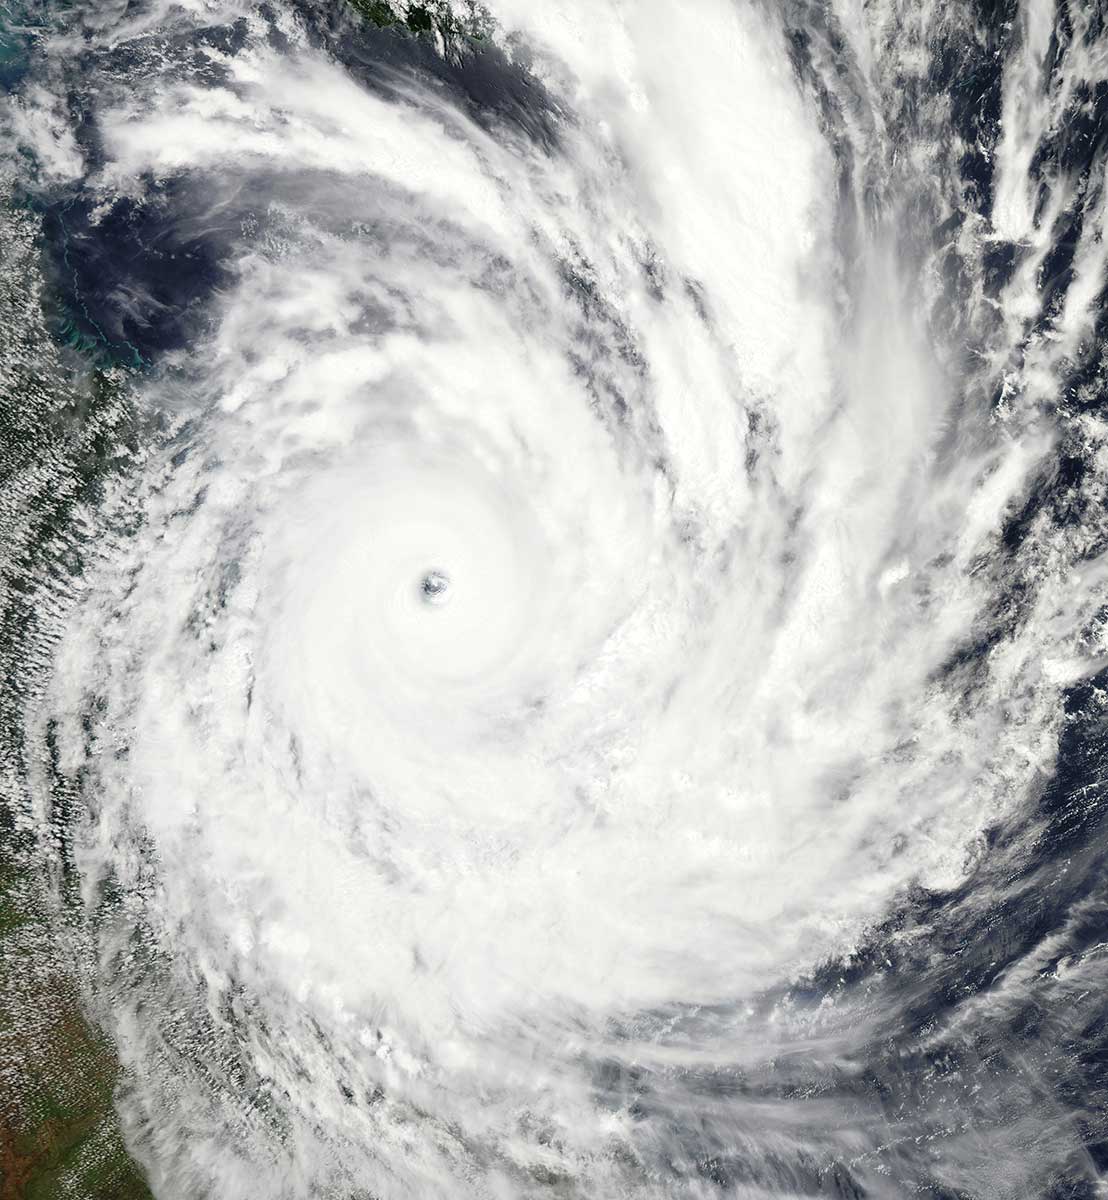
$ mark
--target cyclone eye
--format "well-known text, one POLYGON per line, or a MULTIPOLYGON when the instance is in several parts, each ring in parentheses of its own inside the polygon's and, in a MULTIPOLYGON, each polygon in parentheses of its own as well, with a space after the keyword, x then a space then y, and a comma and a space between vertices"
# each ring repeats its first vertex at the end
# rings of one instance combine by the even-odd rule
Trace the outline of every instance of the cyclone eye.
POLYGON ((420 593, 424 602, 430 605, 443 605, 450 597, 450 581, 448 576, 443 572, 436 570, 425 572, 420 583, 420 593))

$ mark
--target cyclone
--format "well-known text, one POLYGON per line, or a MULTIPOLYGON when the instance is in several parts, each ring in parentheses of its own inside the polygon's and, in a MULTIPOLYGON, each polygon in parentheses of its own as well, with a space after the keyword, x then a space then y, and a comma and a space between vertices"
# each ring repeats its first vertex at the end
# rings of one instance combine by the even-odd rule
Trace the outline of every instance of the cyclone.
MULTIPOLYGON (((1100 12, 1079 4, 624 3, 606 0, 400 6, 334 0, 92 2, 27 8, 9 21, 22 62, 5 77, 5 238, 28 247, 24 278, 54 373, 110 391, 113 414, 85 486, 34 557, 29 524, 7 521, 9 556, 38 615, 14 640, 11 803, 52 907, 57 949, 121 1064, 113 1108, 157 1200, 319 1198, 1099 1196, 1105 1173, 1102 671, 1108 670, 1103 300, 1107 259, 1104 124, 1108 53, 1100 12)), ((28 360, 30 334, 4 361, 12 379, 28 360)))

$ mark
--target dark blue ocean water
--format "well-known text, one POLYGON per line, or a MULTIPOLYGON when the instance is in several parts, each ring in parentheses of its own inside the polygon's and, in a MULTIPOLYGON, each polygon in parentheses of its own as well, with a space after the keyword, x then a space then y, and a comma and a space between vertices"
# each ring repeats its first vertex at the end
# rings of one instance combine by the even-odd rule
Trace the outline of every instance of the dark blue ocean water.
MULTIPOLYGON (((640 1155, 641 1179, 673 1196, 1099 1197, 1108 1185, 1108 923, 1104 708, 1108 670, 1091 672, 1065 689, 1058 753, 1031 790, 985 821, 960 882, 948 890, 910 885, 874 914, 849 957, 826 956, 750 1001, 763 1012, 782 1005, 812 1033, 757 1063, 726 1051, 732 1007, 674 1004, 650 1015, 667 1029, 660 1044, 711 1046, 706 1063, 677 1065, 662 1078, 619 1059, 589 1061, 598 1110, 625 1113, 640 1155), (827 1027, 828 1006, 857 1015, 852 1028, 827 1027)), ((189 374, 188 352, 212 331, 244 246, 268 222, 274 199, 302 205, 320 230, 339 230, 348 213, 318 207, 295 173, 254 169, 238 175, 187 169, 150 177, 142 194, 105 195, 101 111, 141 76, 224 85, 227 63, 260 37, 285 50, 275 5, 218 22, 151 29, 113 44, 90 34, 81 50, 81 12, 10 11, 0 51, 0 83, 15 98, 43 85, 58 95, 84 165, 78 175, 58 180, 38 170, 32 149, 11 153, 9 209, 33 220, 45 329, 58 351, 51 365, 79 391, 90 369, 114 370, 118 388, 141 388, 167 370, 189 374), (76 37, 68 58, 46 54, 36 33, 61 23, 76 37)), ((1023 44, 1018 4, 968 4, 928 17, 920 35, 908 9, 885 8, 884 84, 870 90, 833 5, 790 3, 779 8, 781 60, 818 119, 835 164, 838 268, 848 291, 852 263, 881 217, 895 209, 904 221, 898 254, 909 291, 924 274, 943 283, 926 319, 949 374, 964 386, 946 437, 951 456, 1006 385, 1000 372, 983 366, 986 341, 1005 319, 1002 296, 1031 249, 996 236, 969 244, 961 235, 993 219, 1005 71, 1023 44), (916 147, 955 146, 958 206, 952 208, 902 166, 916 147), (876 93, 885 140, 864 154, 857 132, 876 93)), ((418 90, 459 111, 495 139, 506 131, 556 161, 576 115, 530 71, 527 53, 457 28, 436 34, 366 20, 349 7, 303 1, 289 7, 307 43, 327 54, 337 70, 385 101, 418 90)), ((980 702, 989 656, 1027 627, 1039 572, 1053 570, 1042 549, 1057 542, 1071 567, 1095 563, 1106 548, 1100 457, 1075 426, 1063 430, 1007 514, 986 571, 992 600, 934 678, 969 711, 980 702)), ((1077 197, 1104 187, 1108 82, 1081 79, 1059 120, 1044 127, 1028 169, 1032 178, 1065 175, 1077 197)), ((54 425, 20 423, 26 399, 8 391, 0 436, 19 441, 7 487, 51 461, 17 503, 32 506, 79 475, 94 509, 97 479, 128 474, 110 437, 83 449, 81 463, 58 453, 54 425)), ((9 525, 5 581, 8 612, 54 604, 58 529, 9 525)), ((1095 205, 1074 202, 1056 218, 1038 275, 1039 306, 1023 344, 1050 333, 1075 278, 1075 254, 1095 205)), ((1098 295, 1092 331, 1058 377, 1057 404, 1068 414, 1105 417, 1105 313, 1098 295)), ((43 629, 7 621, 8 769, 21 771, 19 717, 27 664, 43 661, 43 629)), ((1070 8, 1058 5, 1041 87, 1057 93, 1070 71, 1075 37, 1108 53, 1100 14, 1075 35, 1070 8)), ((370 213, 367 237, 388 256, 395 231, 370 213)), ((553 1174, 534 1194, 597 1195, 553 1174)), ((68 447, 95 408, 74 403, 67 418, 68 447)), ((135 1134, 142 1161, 158 1160, 157 1130, 135 1134)), ((587 284, 576 295, 583 312, 605 303, 599 285, 587 284)), ((163 1181, 158 1196, 216 1195, 163 1181)), ((142 11, 132 5, 95 17, 100 26, 142 11)), ((64 844, 66 812, 60 805, 53 818, 64 844)))

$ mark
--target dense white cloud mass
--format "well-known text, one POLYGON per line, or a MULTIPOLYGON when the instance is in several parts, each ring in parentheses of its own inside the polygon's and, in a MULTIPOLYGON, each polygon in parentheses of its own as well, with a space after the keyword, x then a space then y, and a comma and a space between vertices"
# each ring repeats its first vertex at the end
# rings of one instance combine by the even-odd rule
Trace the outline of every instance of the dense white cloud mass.
MULTIPOLYGON (((852 1050, 881 1032, 889 1011, 866 990, 800 1004, 793 985, 867 945, 905 896, 963 888, 996 830, 1026 811, 1054 772, 1067 689, 1104 664, 1096 516, 1068 528, 1030 517, 1017 555, 1003 535, 1068 438, 1089 453, 1088 496, 1100 497, 1105 426, 1095 413, 1059 410, 1063 381, 1088 358, 1107 252, 1103 183, 1028 170, 1069 99, 1040 83, 1055 21, 1048 4, 1028 0, 1003 64, 993 203, 954 226, 968 145, 943 94, 932 92, 909 128, 894 106, 931 68, 922 48, 953 28, 973 42, 971 14, 843 3, 838 13, 751 4, 494 0, 485 54, 527 82, 530 116, 483 108, 423 65, 360 73, 302 10, 189 4, 99 17, 49 43, 59 65, 81 44, 107 56, 92 110, 96 153, 81 150, 45 86, 18 99, 12 135, 54 180, 84 178, 90 240, 126 203, 159 211, 168 233, 148 240, 172 276, 206 239, 219 244, 223 274, 192 308, 196 320, 136 378, 139 405, 163 424, 89 522, 97 554, 61 627, 49 682, 29 719, 37 811, 45 822, 57 779, 79 780, 85 803, 75 850, 98 965, 89 979, 129 1074, 121 1112, 158 1198, 809 1195, 824 1162, 854 1163, 871 1195, 905 1193, 871 1161, 884 1136, 877 1108, 860 1099, 840 1122, 816 1093, 752 1085, 798 1056, 850 1075, 852 1050), (1053 308, 1041 293, 1057 215, 1082 211, 1070 286, 1053 308), (985 260, 1000 242, 1017 247, 1011 277, 992 288, 985 260), (237 20, 235 39, 194 39, 237 20)), ((1103 78, 1105 54, 1076 30, 1066 87, 1103 78)), ((161 311, 117 263, 116 304, 149 328, 161 311)), ((453 52, 435 32, 421 36, 427 58, 453 52)), ((372 35, 395 50, 416 36, 388 29, 372 35)), ((980 1188, 980 1162, 948 1173, 980 1188)), ((337 38, 370 36, 352 14, 337 38)))

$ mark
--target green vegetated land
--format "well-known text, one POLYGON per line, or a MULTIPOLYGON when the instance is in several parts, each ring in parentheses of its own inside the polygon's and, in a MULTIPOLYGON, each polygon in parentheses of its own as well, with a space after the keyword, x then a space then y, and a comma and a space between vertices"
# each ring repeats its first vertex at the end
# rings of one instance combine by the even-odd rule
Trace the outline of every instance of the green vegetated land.
POLYGON ((429 32, 434 28, 435 22, 431 10, 419 5, 410 6, 403 15, 381 0, 350 0, 352 7, 375 25, 383 27, 397 25, 404 25, 416 32, 429 32))
POLYGON ((474 0, 468 5, 469 13, 459 18, 449 4, 441 0, 432 0, 425 4, 411 4, 403 7, 395 0, 391 3, 381 0, 349 0, 350 6, 361 16, 378 27, 394 27, 418 34, 437 32, 449 43, 464 38, 481 41, 488 33, 488 17, 474 0))
POLYGON ((76 505, 94 505, 104 477, 127 451, 126 411, 117 375, 89 364, 88 357, 51 334, 39 259, 39 220, 0 186, 0 417, 0 774, 0 1200, 150 1200, 142 1172, 126 1153, 112 1100, 121 1072, 113 1049, 82 1012, 77 982, 60 946, 57 908, 46 902, 47 889, 35 843, 17 816, 26 803, 22 780, 24 712, 45 677, 55 619, 81 570, 82 548, 70 529, 76 505))
POLYGON ((48 924, 28 893, 24 873, 14 864, 0 861, 0 1200, 149 1200, 150 1195, 138 1166, 129 1157, 121 1139, 112 1100, 119 1069, 112 1049, 83 1016, 74 983, 54 967, 56 948, 48 924))

